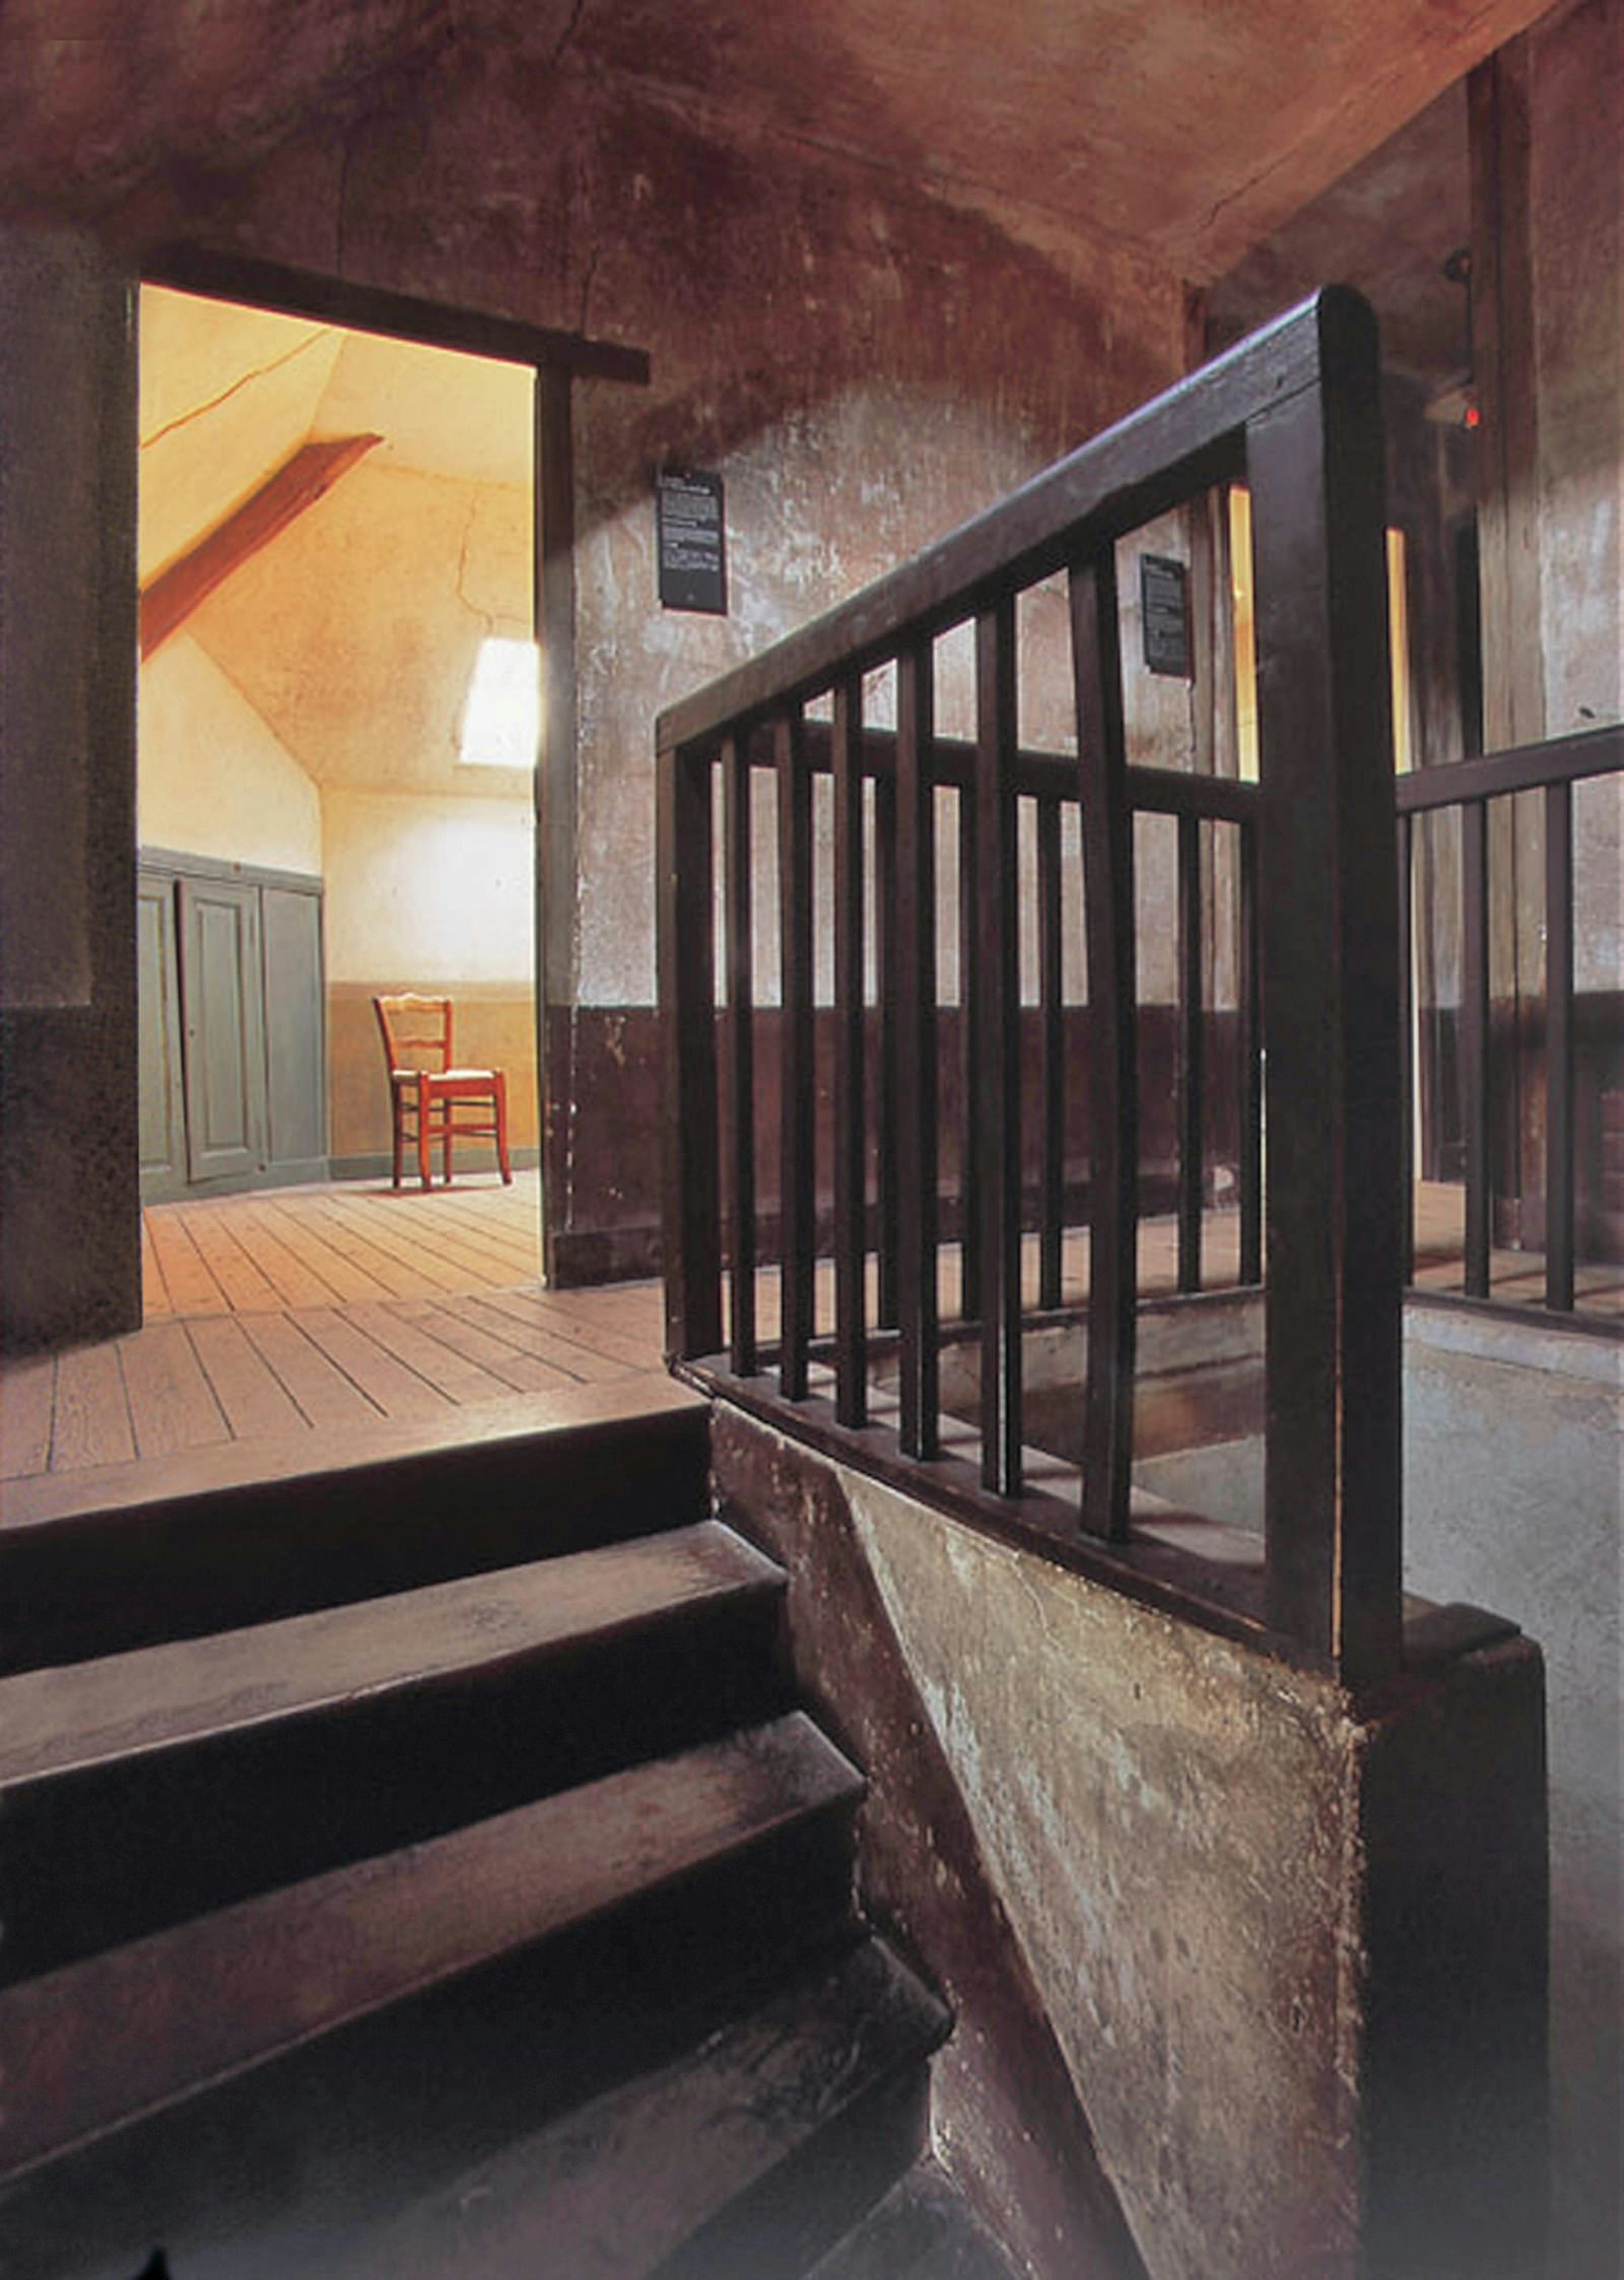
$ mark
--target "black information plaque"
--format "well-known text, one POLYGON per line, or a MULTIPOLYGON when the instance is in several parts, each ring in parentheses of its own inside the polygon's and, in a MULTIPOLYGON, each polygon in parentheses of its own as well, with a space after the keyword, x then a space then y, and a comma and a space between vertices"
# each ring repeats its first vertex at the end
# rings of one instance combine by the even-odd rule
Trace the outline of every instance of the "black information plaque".
POLYGON ((1143 553, 1140 558, 1140 573, 1143 655, 1146 669, 1155 674, 1187 679, 1191 677, 1187 566, 1179 560, 1143 553))
POLYGON ((717 474, 661 470, 657 477, 657 521, 659 601, 665 608, 726 615, 727 608, 722 478, 717 474))

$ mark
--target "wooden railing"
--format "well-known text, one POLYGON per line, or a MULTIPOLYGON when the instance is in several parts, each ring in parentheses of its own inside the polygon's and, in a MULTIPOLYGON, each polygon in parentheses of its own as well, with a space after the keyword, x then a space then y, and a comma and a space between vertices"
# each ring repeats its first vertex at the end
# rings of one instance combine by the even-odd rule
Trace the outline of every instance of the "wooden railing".
POLYGON ((673 1363, 781 1425, 996 1528, 1046 1529, 1095 1573, 1362 1682, 1392 1669, 1400 1657, 1400 1134, 1397 921, 1386 642, 1382 450, 1374 321, 1357 296, 1332 288, 1118 425, 899 571, 662 716, 658 730, 660 984, 666 1062, 667 1345, 673 1363), (1179 1287, 1202 1285, 1201 833, 1235 828, 1243 909, 1240 988, 1242 1275, 1255 1279, 1266 1259, 1266 1485, 1258 1588, 1130 1530, 1139 1151, 1133 818, 1147 811, 1177 817, 1180 931, 1179 1287), (1132 768, 1127 763, 1115 558, 1118 537, 1220 481, 1247 481, 1254 515, 1260 784, 1132 768), (1037 1214, 1041 1304, 1060 1292, 1060 811, 1080 807, 1088 976, 1089 1278, 1081 1487, 1063 1513, 1024 1477, 1021 1271, 1023 1217, 1017 809, 1035 803, 1042 1087, 1037 1214), (937 791, 957 787, 960 873, 958 1036, 969 1081, 957 1200, 964 1304, 981 1343, 977 1464, 943 1451, 938 1270, 944 1237, 940 1183, 937 791), (776 1337, 760 1336, 751 788, 768 769, 776 782, 780 1172, 776 1337), (1058 574, 1067 584, 1075 760, 1022 752, 1017 740, 1017 597, 1058 574), (832 1227, 820 1244, 815 1163, 813 778, 833 779, 828 864, 833 989, 832 1227), (974 627, 975 736, 959 743, 936 733, 937 648, 951 628, 974 627), (895 728, 864 721, 864 676, 891 674, 895 728), (896 1368, 896 1421, 876 1420, 870 1384, 881 1350, 896 1368), (819 1250, 833 1252, 833 1335, 816 1335, 819 1250), (1260 1176, 1266 1068, 1268 1179, 1260 1176), (714 892, 719 784, 722 895, 714 892))
MULTIPOLYGON (((1401 910, 1401 989, 1406 1036, 1415 1015, 1410 914, 1414 898, 1415 819, 1453 812, 1459 815, 1460 867, 1459 1085, 1464 1122, 1464 1293, 1470 1299, 1490 1298, 1495 1183, 1491 1164, 1490 975, 1490 803, 1529 792, 1543 792, 1544 851, 1543 1028, 1543 1168, 1541 1221, 1547 1310, 1571 1314, 1575 1310, 1576 1193, 1574 786, 1579 782, 1624 772, 1624 728, 1610 727, 1402 776, 1397 784, 1401 910)), ((1406 1164, 1410 1161, 1416 1106, 1407 1056, 1403 1101, 1406 1164)), ((1412 1226, 1407 1217, 1404 1231, 1406 1264, 1413 1259, 1412 1226)))

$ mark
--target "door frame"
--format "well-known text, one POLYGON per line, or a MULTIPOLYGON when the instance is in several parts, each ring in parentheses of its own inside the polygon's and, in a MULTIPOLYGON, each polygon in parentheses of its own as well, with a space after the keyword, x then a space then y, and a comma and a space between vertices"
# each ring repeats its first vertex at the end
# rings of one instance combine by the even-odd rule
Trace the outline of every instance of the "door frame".
POLYGON ((647 387, 651 366, 644 350, 258 258, 181 243, 146 257, 138 281, 298 318, 530 367, 534 374, 532 594, 534 633, 546 666, 535 781, 535 957, 534 1012, 543 1167, 540 1207, 543 1278, 553 1281, 558 1212, 565 1195, 550 1157, 548 1135, 566 1133, 568 1121, 554 1091, 571 1079, 567 1054, 549 1049, 568 1028, 550 1020, 550 1009, 573 1007, 576 992, 575 904, 578 877, 574 519, 573 383, 580 378, 647 387))

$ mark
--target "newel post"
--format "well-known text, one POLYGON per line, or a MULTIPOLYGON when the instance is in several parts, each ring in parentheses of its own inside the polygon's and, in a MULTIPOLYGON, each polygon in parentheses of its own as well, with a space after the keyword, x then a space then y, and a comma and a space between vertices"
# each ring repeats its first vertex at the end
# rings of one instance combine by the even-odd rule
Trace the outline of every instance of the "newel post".
POLYGON ((718 1352, 722 1344, 715 1000, 712 764, 706 752, 662 746, 657 762, 657 944, 662 1083, 666 1344, 667 1360, 681 1360, 718 1352))
POLYGON ((1266 1509, 1268 1620, 1356 1683, 1396 1668, 1401 1652, 1401 1226, 1397 911, 1384 544, 1383 462, 1377 335, 1369 308, 1343 289, 1329 289, 1318 301, 1319 379, 1248 422, 1246 443, 1255 536, 1261 800, 1258 892, 1267 1070, 1266 1345, 1268 1390, 1266 1509))

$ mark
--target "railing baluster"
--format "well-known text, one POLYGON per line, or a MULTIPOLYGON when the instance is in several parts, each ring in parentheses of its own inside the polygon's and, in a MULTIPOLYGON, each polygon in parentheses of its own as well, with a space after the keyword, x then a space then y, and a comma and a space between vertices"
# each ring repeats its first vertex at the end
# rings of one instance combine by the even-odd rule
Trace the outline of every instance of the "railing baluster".
POLYGON ((1464 1098, 1465 1148, 1465 1290, 1468 1295, 1484 1297, 1489 1292, 1492 1208, 1488 1078, 1489 998, 1488 938, 1489 854, 1487 800, 1474 800, 1461 809, 1462 918, 1461 1078, 1464 1098))
POLYGON ((962 1107, 960 1124, 961 1175, 959 1186, 960 1315, 966 1322, 981 1319, 982 1171, 978 1097, 982 1084, 982 993, 975 947, 980 928, 978 904, 981 867, 979 824, 981 796, 979 768, 974 780, 961 786, 957 797, 958 903, 958 1010, 962 1107))
POLYGON ((1178 982, 1179 1005, 1177 1287, 1181 1294, 1198 1292, 1202 1285, 1202 1226, 1204 1155, 1203 955, 1199 819, 1194 813, 1181 813, 1177 824, 1178 982))
POLYGON ((1065 1053, 1061 804, 1044 797, 1036 803, 1036 839, 1039 1013, 1042 1059, 1042 1111, 1039 1188, 1039 1306, 1050 1311, 1061 1306, 1065 1205, 1065 1053))
POLYGON ((1546 996, 1546 1306, 1552 1310, 1571 1312, 1574 1308, 1575 1249, 1574 1155, 1574 951, 1573 803, 1571 784, 1548 785, 1545 794, 1546 996))
POLYGON ((1414 1067, 1416 1017, 1412 935, 1413 898, 1413 832, 1412 817, 1400 814, 1397 826, 1398 989, 1400 1140, 1399 1252, 1401 1280, 1407 1284, 1414 1278, 1414 1162, 1416 1119, 1414 1067))
POLYGON ((904 1453, 922 1460, 938 1453, 939 1398, 937 1265, 937 1146, 935 805, 928 758, 934 729, 933 658, 927 642, 906 645, 897 661, 898 729, 897 749, 897 1188, 901 1442, 904 1453))
POLYGON ((896 788, 891 779, 876 777, 874 782, 875 968, 879 1035, 876 1072, 876 1320, 879 1327, 893 1329, 898 1325, 898 1131, 897 1083, 898 1017, 898 967, 897 821, 896 788))
POLYGON ((1266 1606, 1273 1626, 1357 1683, 1389 1675, 1401 1659, 1401 1316, 1398 1274, 1397 935, 1380 388, 1375 323, 1364 304, 1326 295, 1318 304, 1320 381, 1259 412, 1246 423, 1247 463, 1252 498, 1261 775, 1260 879, 1267 1026, 1266 1606))
POLYGON ((814 1094, 812 995, 812 780, 805 760, 802 716, 798 709, 774 720, 774 751, 778 792, 782 1044, 781 1219, 781 1229, 780 1381, 785 1400, 805 1398, 815 1293, 814 1094))
POLYGON ((657 786, 657 911, 663 1071, 668 1111, 664 1186, 666 1337, 668 1358, 686 1360, 719 1352, 722 1345, 715 999, 712 764, 711 754, 666 748, 658 754, 657 786))
POLYGON ((855 1428, 866 1422, 866 1239, 864 930, 863 919, 864 844, 860 761, 861 683, 853 677, 837 682, 834 694, 832 753, 834 802, 835 1164, 834 1172, 836 1413, 840 1423, 855 1428))
POLYGON ((1238 972, 1240 1046, 1239 1279, 1243 1285, 1256 1285, 1263 1280, 1263 1082, 1257 831, 1254 819, 1248 819, 1240 828, 1239 966, 1238 972))
POLYGON ((1022 1483, 1021 1214, 1020 1001, 1017 919, 1017 820, 1012 765, 1016 744, 1015 612, 1011 597, 980 613, 976 624, 977 745, 975 799, 979 871, 972 996, 979 1009, 976 1075, 973 1098, 981 1199, 981 1438, 983 1485, 1001 1495, 1019 1496, 1022 1483))
POLYGON ((1070 574, 1070 595, 1085 885, 1089 1041, 1089 1267, 1088 1366, 1083 1436, 1081 1521, 1091 1532, 1120 1540, 1128 1535, 1133 1428, 1138 1203, 1137 1013, 1132 818, 1128 797, 1114 558, 1104 551, 1070 574))
POLYGON ((724 887, 726 918, 727 990, 730 1035, 730 1121, 727 1144, 732 1175, 730 1241, 731 1278, 730 1356, 733 1370, 744 1376, 757 1370, 755 1114, 752 910, 752 855, 749 753, 743 739, 733 736, 723 742, 722 766, 725 801, 724 887))

